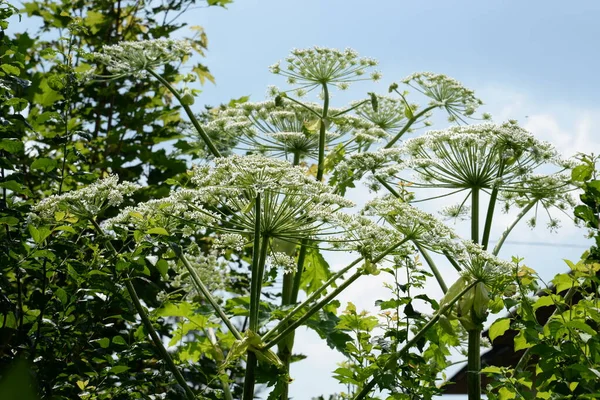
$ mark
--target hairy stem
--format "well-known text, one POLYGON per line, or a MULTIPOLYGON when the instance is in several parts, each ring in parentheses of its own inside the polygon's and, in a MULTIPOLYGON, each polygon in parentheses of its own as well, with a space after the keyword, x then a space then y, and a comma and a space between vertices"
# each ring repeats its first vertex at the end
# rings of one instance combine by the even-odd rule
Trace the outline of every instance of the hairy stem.
MULTIPOLYGON (((151 337, 154 344, 167 367, 173 374, 180 386, 185 390, 186 396, 189 400, 192 400, 196 398, 194 393, 175 364, 160 338, 142 305, 133 285, 130 279, 126 279, 125 284, 126 288, 136 310, 140 317, 145 328, 151 337)), ((105 243, 110 252, 116 257, 119 254, 107 237, 105 243)), ((90 219, 92 224, 101 237, 105 237, 104 231, 102 229, 94 219, 90 219)))
POLYGON ((325 165, 324 164, 324 156, 326 141, 326 124, 328 115, 329 103, 329 94, 327 84, 322 84, 324 97, 323 112, 321 118, 319 137, 318 162, 318 166, 317 171, 316 180, 320 182, 323 178, 325 165))
POLYGON ((467 376, 468 400, 481 400, 481 358, 480 354, 481 338, 482 329, 474 329, 468 331, 468 353, 467 376))
POLYGON ((501 161, 498 171, 497 180, 491 193, 487 211, 482 241, 483 250, 487 250, 489 244, 489 240, 494 212, 500 185, 499 179, 500 180, 504 172, 504 161, 501 161))
MULTIPOLYGON (((447 313, 450 309, 461 297, 475 286, 479 282, 472 282, 439 310, 423 327, 420 331, 416 333, 414 337, 410 340, 397 352, 393 356, 389 358, 385 364, 380 370, 383 371, 395 370, 398 361, 414 344, 418 342, 439 319, 443 315, 447 313)), ((376 384, 376 379, 372 378, 361 390, 354 398, 354 400, 362 400, 372 391, 376 384)))
POLYGON ((221 157, 221 155, 217 148, 214 145, 206 132, 201 126, 199 122, 188 105, 187 105, 182 102, 182 98, 179 92, 165 79, 153 70, 148 68, 147 71, 166 87, 177 99, 185 111, 188 117, 200 136, 207 146, 214 157, 221 157))
MULTIPOLYGON (((261 193, 256 195, 255 204, 255 217, 254 238, 253 257, 252 266, 249 320, 249 330, 257 334, 259 327, 259 316, 260 300, 262 289, 262 282, 268 247, 269 237, 266 235, 262 236, 261 225, 261 193)), ((257 359, 255 354, 250 349, 247 353, 247 361, 244 384, 243 400, 252 400, 254 397, 255 381, 255 371, 257 367, 257 359)))
POLYGON ((389 141, 384 148, 390 148, 402 137, 419 118, 428 112, 437 107, 438 106, 431 106, 426 108, 417 114, 412 117, 402 129, 401 131, 396 134, 396 136, 389 141))
POLYGON ((471 194, 472 207, 471 214, 471 240, 475 243, 479 243, 479 188, 473 188, 471 194))

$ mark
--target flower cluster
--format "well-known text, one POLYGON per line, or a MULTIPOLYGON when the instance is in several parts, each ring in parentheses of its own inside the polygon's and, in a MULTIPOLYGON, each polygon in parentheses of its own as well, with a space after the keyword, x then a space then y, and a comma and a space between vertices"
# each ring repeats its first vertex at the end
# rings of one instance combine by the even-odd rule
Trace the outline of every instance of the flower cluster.
POLYGON ((548 143, 537 140, 527 131, 512 123, 506 123, 501 125, 485 124, 455 127, 442 131, 431 131, 420 137, 407 140, 402 148, 409 158, 406 162, 417 172, 420 182, 414 182, 416 186, 449 188, 462 190, 471 188, 492 189, 497 183, 504 190, 519 182, 538 167, 546 163, 554 163, 558 159, 556 150, 548 143))
POLYGON ((479 106, 483 104, 481 100, 476 98, 473 91, 464 87, 461 83, 456 80, 444 75, 427 72, 415 73, 402 80, 403 83, 413 88, 428 97, 432 99, 431 105, 443 108, 449 113, 451 121, 458 119, 462 121, 461 116, 471 116, 479 106))
POLYGON ((464 277, 468 280, 477 280, 492 288, 500 286, 505 280, 509 280, 514 269, 514 265, 495 256, 483 249, 481 245, 476 244, 469 240, 460 241, 460 247, 456 248, 453 254, 454 259, 462 266, 464 273, 464 277))
POLYGON ((286 59, 287 65, 283 68, 279 62, 271 66, 270 71, 275 74, 285 76, 289 84, 297 84, 308 91, 320 86, 328 84, 335 84, 341 89, 346 89, 351 82, 356 81, 370 79, 375 81, 381 79, 381 74, 377 72, 372 72, 369 77, 364 77, 368 70, 377 65, 377 61, 369 58, 361 58, 355 51, 350 49, 342 50, 318 47, 307 49, 296 49, 292 51, 290 56, 286 59))
POLYGON ((405 114, 405 105, 402 100, 386 96, 382 96, 376 95, 377 104, 376 111, 369 100, 369 102, 355 102, 351 105, 355 106, 361 103, 365 103, 357 107, 356 114, 371 122, 388 133, 393 135, 399 132, 405 125, 407 121, 405 114))
POLYGON ((129 182, 125 182, 119 183, 117 175, 111 175, 81 189, 69 192, 59 195, 53 195, 44 199, 33 207, 33 211, 43 218, 53 218, 55 213, 62 210, 67 210, 78 217, 91 218, 95 217, 108 207, 120 205, 124 200, 124 196, 128 196, 141 187, 139 185, 129 182))
POLYGON ((379 187, 378 179, 382 179, 387 182, 397 176, 404 168, 402 159, 403 153, 399 148, 386 148, 371 152, 365 152, 352 154, 348 157, 337 164, 333 174, 335 182, 346 186, 350 182, 358 181, 368 174, 368 185, 373 191, 377 191, 379 187))
POLYGON ((411 241, 416 244, 424 248, 443 253, 447 252, 452 253, 456 252, 456 245, 454 241, 457 237, 453 231, 440 221, 430 214, 416 208, 405 202, 390 195, 378 198, 368 202, 363 211, 365 215, 381 217, 395 229, 411 241))
MULTIPOLYGON (((317 157, 319 136, 318 132, 321 122, 322 106, 311 103, 300 105, 286 100, 282 107, 274 101, 255 103, 244 103, 232 108, 227 108, 216 113, 206 127, 207 132, 220 131, 222 135, 227 135, 235 138, 241 144, 246 146, 243 150, 270 154, 274 156, 283 157, 292 155, 300 159, 317 157)), ((347 153, 366 146, 386 136, 386 132, 372 123, 362 118, 349 115, 335 116, 343 111, 330 108, 329 113, 332 117, 327 120, 326 141, 328 148, 333 148, 343 143, 347 153)))
MULTIPOLYGON (((406 238, 403 234, 396 230, 377 224, 367 217, 359 215, 357 216, 349 216, 341 222, 345 229, 343 234, 338 237, 331 240, 333 250, 350 251, 355 251, 362 255, 365 259, 370 260, 374 259, 384 251, 388 250, 390 246, 401 242, 406 238)), ((406 245, 402 245, 390 254, 398 254, 398 252, 404 252, 406 245)))
MULTIPOLYGON (((186 251, 184 255, 189 263, 198 275, 202 281, 213 294, 217 291, 224 289, 228 278, 227 276, 229 269, 227 260, 219 256, 218 252, 214 250, 204 254, 197 246, 190 246, 186 251)), ((176 274, 170 282, 171 286, 175 288, 185 288, 185 293, 192 297, 199 296, 204 296, 197 291, 195 285, 191 284, 190 274, 187 268, 180 263, 174 260, 169 260, 169 265, 176 274)))
POLYGON ((259 194, 261 203, 261 228, 262 234, 275 238, 294 241, 298 238, 306 238, 314 235, 319 236, 339 230, 335 227, 338 220, 339 209, 349 207, 354 204, 340 196, 334 195, 328 186, 316 181, 308 174, 305 168, 292 166, 288 162, 256 155, 242 157, 238 156, 216 159, 214 167, 206 166, 195 168, 192 175, 192 182, 198 186, 197 190, 205 206, 217 213, 222 209, 229 210, 230 214, 221 216, 232 229, 241 234, 253 234, 256 215, 255 205, 259 194))
POLYGON ((130 75, 138 78, 142 78, 146 76, 147 70, 156 68, 174 61, 183 61, 191 55, 192 47, 190 43, 185 40, 163 39, 157 39, 153 40, 147 40, 127 42, 122 42, 115 45, 104 45, 100 52, 92 53, 92 59, 102 64, 106 65, 108 71, 112 74, 109 78, 117 78, 130 75))

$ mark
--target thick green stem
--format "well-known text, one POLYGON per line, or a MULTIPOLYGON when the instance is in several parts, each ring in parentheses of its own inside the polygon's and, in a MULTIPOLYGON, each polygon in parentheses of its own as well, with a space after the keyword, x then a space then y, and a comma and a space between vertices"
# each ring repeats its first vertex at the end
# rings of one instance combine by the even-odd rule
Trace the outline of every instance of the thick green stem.
POLYGON ((177 256, 182 262, 188 271, 196 288, 200 291, 216 312, 236 339, 241 340, 243 337, 221 308, 208 289, 204 284, 196 271, 182 252, 181 248, 175 244, 171 244, 171 247, 177 256))
MULTIPOLYGON (((481 366, 480 342, 481 330, 478 329, 468 331, 469 338, 468 343, 468 372, 467 376, 468 400, 481 399, 481 378, 480 374, 481 366)), ((473 188, 471 195, 472 204, 471 227, 471 238, 474 243, 479 243, 479 188, 473 188)))
POLYGON ((243 400, 254 400, 255 376, 255 372, 257 365, 257 359, 255 353, 251 351, 247 351, 247 357, 246 368, 244 381, 243 392, 243 400))
POLYGON ((438 106, 430 106, 411 118, 398 134, 388 142, 384 148, 390 148, 403 136, 418 119, 426 113, 437 107, 438 106))
MULTIPOLYGON (((423 328, 397 352, 391 357, 388 360, 380 371, 386 371, 398 369, 397 368, 396 364, 401 357, 406 352, 422 338, 427 332, 439 319, 443 315, 447 313, 450 309, 461 297, 475 286, 478 282, 475 281, 468 285, 459 293, 439 310, 423 327, 423 328)), ((354 398, 354 400, 362 400, 372 391, 376 384, 376 379, 372 378, 361 390, 354 398)))
POLYGON ((444 294, 447 294, 448 288, 443 279, 433 260, 427 251, 419 243, 415 241, 414 244, 421 253, 426 261, 439 284, 444 294))
POLYGON ((519 213, 515 219, 503 233, 497 243, 492 252, 493 256, 497 256, 500 250, 506 239, 513 229, 517 224, 531 209, 537 202, 537 200, 535 200, 525 206, 519 213))
POLYGON ((446 251, 443 252, 443 253, 446 257, 452 266, 460 273, 462 270, 461 266, 457 263, 455 259, 446 251))
POLYGON ((475 243, 479 243, 479 188, 473 188, 471 195, 472 204, 471 217, 471 240, 475 243))
MULTIPOLYGON (((194 393, 177 367, 154 328, 146 312, 143 307, 132 283, 128 278, 125 282, 126 288, 134 306, 141 319, 144 326, 150 336, 160 355, 167 366, 179 384, 184 390, 188 399, 192 400, 196 398, 194 393)), ((110 252, 116 257, 119 254, 107 237, 105 243, 110 252)), ((102 229, 94 219, 90 219, 92 224, 101 237, 105 237, 104 231, 102 229)))
MULTIPOLYGON (((257 334, 259 327, 259 319, 260 299, 262 291, 262 282, 268 247, 269 239, 268 235, 263 235, 261 229, 261 195, 257 194, 255 201, 255 218, 254 237, 253 258, 251 276, 251 284, 249 320, 249 330, 257 334)), ((255 381, 255 372, 257 365, 257 359, 255 353, 249 350, 247 353, 247 360, 244 384, 243 400, 252 400, 254 397, 255 381)))
POLYGON ((481 400, 481 357, 480 353, 481 343, 481 329, 468 330, 468 354, 467 377, 468 399, 471 400, 481 400))
POLYGON ((390 185, 384 180, 380 177, 376 176, 376 180, 382 184, 394 197, 399 198, 401 197, 399 193, 390 185))
POLYGON ((217 148, 213 144, 211 139, 201 126, 199 122, 188 105, 184 104, 182 97, 178 91, 165 79, 153 70, 148 68, 147 71, 166 87, 177 99, 185 111, 188 117, 200 136, 207 146, 214 157, 221 157, 221 155, 217 148))
POLYGON ((316 180, 320 182, 323 178, 325 165, 324 166, 326 138, 327 122, 329 103, 329 94, 327 84, 323 84, 323 91, 324 99, 323 112, 321 118, 319 137, 318 162, 318 166, 317 171, 316 180))
POLYGON ((497 181, 494 186, 491 193, 487 211, 482 241, 483 250, 487 250, 489 244, 489 240, 494 212, 500 185, 499 179, 500 180, 504 172, 504 163, 502 160, 498 170, 497 181))

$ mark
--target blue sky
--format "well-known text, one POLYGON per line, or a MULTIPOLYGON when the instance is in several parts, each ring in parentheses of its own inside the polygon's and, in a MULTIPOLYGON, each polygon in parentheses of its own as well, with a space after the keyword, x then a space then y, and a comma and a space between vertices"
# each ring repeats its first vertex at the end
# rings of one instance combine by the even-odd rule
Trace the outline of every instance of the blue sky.
MULTIPOLYGON (((498 122, 515 118, 540 138, 551 141, 568 155, 580 151, 600 153, 600 140, 595 127, 600 124, 600 104, 598 76, 600 69, 597 42, 600 37, 600 2, 592 0, 567 3, 558 1, 474 1, 412 1, 391 0, 369 1, 344 0, 238 0, 226 10, 214 8, 192 10, 184 17, 190 24, 204 26, 209 39, 209 50, 204 61, 216 78, 218 84, 205 86, 195 104, 216 104, 245 95, 256 101, 264 100, 267 85, 285 86, 284 79, 268 73, 268 66, 285 57, 292 48, 320 46, 356 49, 361 55, 378 59, 383 78, 379 84, 356 83, 345 93, 335 92, 334 105, 340 106, 351 100, 361 99, 370 91, 385 93, 389 84, 417 71, 430 71, 449 75, 475 91, 498 122)), ((293 366, 292 395, 301 400, 342 390, 330 377, 336 362, 343 359, 333 353, 312 333, 298 332, 297 349, 310 357, 293 366)), ((565 268, 562 258, 577 260, 583 248, 541 247, 507 244, 502 256, 520 255, 546 279, 565 268)), ((533 231, 523 227, 510 238, 514 241, 585 245, 582 232, 565 220, 563 230, 558 234, 550 234, 541 227, 533 231)), ((381 278, 366 278, 342 297, 343 301, 353 300, 359 308, 371 308, 381 290, 381 278)), ((363 188, 353 194, 359 202, 369 196, 363 188)), ((498 236, 509 219, 503 218, 494 233, 498 236)), ((29 25, 25 22, 10 27, 17 31, 29 25)), ((331 265, 341 267, 344 260, 336 259, 331 265)), ((431 294, 440 297, 439 289, 431 287, 431 294)), ((440 129, 446 126, 441 119, 434 127, 440 129)))

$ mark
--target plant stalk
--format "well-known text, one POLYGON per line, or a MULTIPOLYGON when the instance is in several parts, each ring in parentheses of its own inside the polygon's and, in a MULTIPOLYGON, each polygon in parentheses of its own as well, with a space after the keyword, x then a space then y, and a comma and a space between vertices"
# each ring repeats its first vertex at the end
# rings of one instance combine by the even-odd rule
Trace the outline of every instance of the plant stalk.
MULTIPOLYGON (((183 376, 175 364, 153 326, 148 316, 143 307, 132 283, 128 278, 125 282, 126 289, 132 300, 134 306, 139 315, 146 330, 147 330, 167 367, 173 374, 180 386, 184 389, 186 396, 189 400, 194 400, 196 397, 183 376)), ((101 237, 105 237, 104 231, 93 218, 89 218, 92 224, 101 237)), ((106 238, 105 244, 115 257, 118 256, 118 253, 110 241, 106 238)))
POLYGON ((447 294, 448 288, 441 274, 437 268, 433 260, 427 251, 417 242, 413 240, 413 243, 421 253, 426 261, 439 284, 444 294, 447 294))
POLYGON ((222 156, 218 150, 214 145, 208 135, 201 126, 199 122, 188 105, 187 105, 182 102, 182 98, 178 91, 165 79, 153 70, 148 68, 147 71, 166 87, 177 99, 185 111, 188 117, 199 134, 209 149, 212 155, 218 158, 222 156))
POLYGON ((323 178, 325 165, 324 164, 324 156, 326 140, 326 122, 328 114, 329 102, 329 94, 327 84, 323 84, 324 103, 323 108, 323 112, 321 118, 319 137, 318 162, 318 166, 317 171, 316 180, 320 182, 323 178))
POLYGON ((407 123, 398 134, 388 142, 384 148, 390 148, 409 130, 413 123, 414 123, 422 116, 426 113, 437 107, 438 106, 431 106, 426 108, 411 118, 407 123))
MULTIPOLYGON (((260 298, 262 290, 262 282, 268 247, 269 237, 266 235, 262 236, 261 225, 262 210, 261 201, 261 193, 256 195, 255 204, 255 216, 254 237, 253 256, 251 276, 251 283, 249 321, 249 330, 257 334, 259 327, 259 318, 260 298)), ((244 383, 243 400, 252 400, 254 397, 255 381, 255 371, 257 367, 257 359, 255 353, 249 350, 247 353, 247 359, 244 383)))
POLYGON ((536 199, 525 206, 519 213, 511 224, 502 234, 492 252, 493 256, 497 256, 500 250, 506 239, 512 230, 517 224, 531 209, 536 204, 538 200, 536 199))
POLYGON ((482 329, 474 329, 468 331, 468 353, 467 376, 468 400, 481 400, 481 354, 480 356, 481 337, 482 329))
POLYGON ((491 193, 489 202, 488 207, 484 229, 482 240, 482 245, 484 250, 487 250, 489 244, 489 240, 494 212, 495 207, 497 200, 500 185, 498 181, 500 180, 504 172, 504 161, 501 160, 497 176, 497 180, 491 193))

